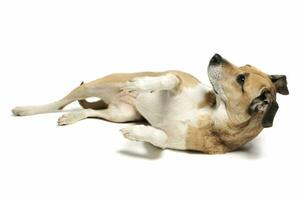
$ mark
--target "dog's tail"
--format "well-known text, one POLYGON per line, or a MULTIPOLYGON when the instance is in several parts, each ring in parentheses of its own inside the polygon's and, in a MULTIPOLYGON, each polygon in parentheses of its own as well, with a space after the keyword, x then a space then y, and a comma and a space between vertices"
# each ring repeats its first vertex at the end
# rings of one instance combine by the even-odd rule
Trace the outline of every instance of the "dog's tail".
MULTIPOLYGON (((83 99, 82 100, 78 100, 78 102, 80 105, 81 106, 85 109, 91 109, 98 110, 107 108, 108 105, 102 100, 101 100, 94 102, 88 102, 87 100, 83 99)), ((85 83, 83 82, 79 85, 83 85, 85 83)))

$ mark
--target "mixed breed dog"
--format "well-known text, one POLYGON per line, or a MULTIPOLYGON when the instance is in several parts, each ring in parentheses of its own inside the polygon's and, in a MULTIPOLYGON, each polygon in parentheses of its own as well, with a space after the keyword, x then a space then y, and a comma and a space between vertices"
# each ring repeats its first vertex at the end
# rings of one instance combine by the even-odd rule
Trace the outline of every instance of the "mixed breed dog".
POLYGON ((61 100, 46 105, 17 107, 12 110, 13 114, 17 116, 22 116, 53 112, 61 110, 67 105, 77 100, 84 109, 65 114, 58 119, 58 125, 68 125, 89 117, 99 118, 114 122, 130 122, 146 120, 149 125, 139 124, 120 129, 126 139, 147 142, 163 149, 167 148, 183 150, 193 150, 211 154, 223 153, 235 150, 256 137, 264 129, 272 126, 274 117, 278 109, 276 98, 276 93, 288 95, 287 81, 285 75, 269 75, 250 65, 237 67, 216 53, 210 60, 208 68, 208 74, 212 87, 209 87, 190 74, 179 71, 124 73, 112 74, 88 83, 83 83, 61 100), (101 100, 94 102, 89 102, 84 99, 97 96, 101 100))

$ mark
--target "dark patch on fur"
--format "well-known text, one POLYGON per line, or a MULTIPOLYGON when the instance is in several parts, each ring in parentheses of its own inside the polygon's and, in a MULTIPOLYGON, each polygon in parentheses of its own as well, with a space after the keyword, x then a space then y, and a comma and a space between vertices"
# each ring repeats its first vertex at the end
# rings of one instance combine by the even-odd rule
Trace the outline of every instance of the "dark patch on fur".
POLYGON ((272 127, 273 125, 273 121, 279 107, 277 102, 276 101, 272 101, 272 102, 268 108, 264 116, 263 117, 262 122, 262 126, 265 128, 272 127))
POLYGON ((206 93, 206 98, 205 96, 206 100, 206 101, 210 107, 214 107, 216 104, 216 96, 214 92, 211 91, 206 93))
MULTIPOLYGON (((107 108, 109 106, 102 100, 101 100, 94 102, 89 102, 84 99, 80 100, 78 100, 79 104, 85 109, 91 109, 98 110, 107 108)), ((82 81, 80 85, 82 85, 85 83, 83 82, 82 81)))
POLYGON ((287 85, 287 80, 285 75, 271 75, 270 78, 271 80, 274 84, 277 92, 284 95, 288 95, 289 93, 289 91, 287 85))

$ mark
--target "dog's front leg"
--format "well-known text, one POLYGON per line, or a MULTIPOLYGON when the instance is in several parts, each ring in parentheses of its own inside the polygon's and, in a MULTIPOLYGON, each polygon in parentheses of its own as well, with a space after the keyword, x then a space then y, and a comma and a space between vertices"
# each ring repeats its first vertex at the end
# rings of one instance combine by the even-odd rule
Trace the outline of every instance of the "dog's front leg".
POLYGON ((126 83, 125 87, 124 87, 121 89, 128 90, 149 91, 168 90, 170 90, 176 87, 179 83, 180 82, 177 76, 173 74, 169 73, 164 75, 153 77, 147 77, 149 76, 143 77, 138 77, 131 80, 126 83))
POLYGON ((130 139, 128 140, 141 141, 148 142, 158 147, 163 149, 167 147, 167 141, 168 137, 166 133, 163 131, 159 129, 155 128, 151 126, 139 125, 134 125, 120 130, 123 134, 125 138, 130 139))

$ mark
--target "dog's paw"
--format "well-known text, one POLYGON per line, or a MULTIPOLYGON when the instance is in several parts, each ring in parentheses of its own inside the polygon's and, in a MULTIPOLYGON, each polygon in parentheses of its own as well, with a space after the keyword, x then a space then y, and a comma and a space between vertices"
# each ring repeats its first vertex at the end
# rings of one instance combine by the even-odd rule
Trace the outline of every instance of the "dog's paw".
POLYGON ((130 127, 126 127, 128 128, 124 128, 120 129, 120 130, 125 138, 129 139, 130 140, 136 141, 136 138, 132 131, 130 127))
POLYGON ((144 137, 143 138, 143 134, 139 128, 141 128, 139 127, 144 125, 134 125, 136 126, 132 126, 120 129, 120 130, 125 138, 126 138, 133 141, 142 141, 144 137))
POLYGON ((33 109, 34 111, 34 107, 29 106, 25 106, 23 107, 15 107, 15 108, 11 110, 13 114, 13 115, 18 116, 26 116, 34 114, 33 109))
POLYGON ((85 116, 83 114, 75 112, 76 113, 68 113, 63 115, 58 119, 57 124, 60 126, 72 124, 85 118, 85 116))
POLYGON ((122 87, 122 90, 129 91, 140 91, 145 89, 143 85, 143 84, 142 80, 138 78, 133 78, 135 79, 131 79, 131 80, 126 82, 124 87, 122 87))
POLYGON ((123 88, 122 86, 122 90, 131 91, 140 91, 138 92, 144 91, 148 91, 146 92, 152 91, 157 89, 156 84, 154 84, 154 78, 152 77, 136 77, 138 78, 134 78, 129 81, 128 80, 123 88))

